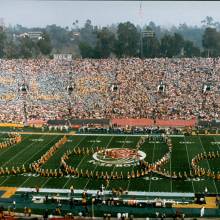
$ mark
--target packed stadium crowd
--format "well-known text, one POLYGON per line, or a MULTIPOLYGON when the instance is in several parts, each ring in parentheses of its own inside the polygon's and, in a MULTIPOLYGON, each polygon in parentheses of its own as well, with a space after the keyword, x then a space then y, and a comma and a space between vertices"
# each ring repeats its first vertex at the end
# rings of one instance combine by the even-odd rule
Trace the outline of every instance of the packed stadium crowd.
POLYGON ((220 60, 209 58, 185 58, 179 59, 175 58, 171 59, 159 58, 151 59, 126 58, 122 59, 103 59, 99 60, 91 59, 78 59, 70 61, 47 59, 0 60, 0 122, 20 122, 24 120, 24 106, 26 106, 27 116, 29 120, 34 119, 39 120, 82 118, 146 118, 169 119, 185 119, 200 118, 206 120, 218 119, 220 112, 220 103, 219 94, 220 76, 218 73, 220 66, 220 60))

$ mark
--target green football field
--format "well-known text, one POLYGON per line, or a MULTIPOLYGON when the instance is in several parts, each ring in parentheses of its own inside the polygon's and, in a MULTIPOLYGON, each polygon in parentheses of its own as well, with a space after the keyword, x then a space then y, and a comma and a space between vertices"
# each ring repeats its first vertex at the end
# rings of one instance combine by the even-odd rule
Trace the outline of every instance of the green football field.
MULTIPOLYGON (((198 193, 203 192, 206 186, 209 192, 216 194, 220 192, 220 182, 210 177, 200 176, 202 177, 190 177, 186 179, 182 179, 178 180, 166 177, 150 172, 144 176, 132 179, 110 179, 107 189, 120 188, 131 191, 160 192, 185 192, 198 193)), ((66 143, 60 148, 54 154, 41 168, 51 170, 60 169, 61 158, 66 151, 75 149, 88 150, 99 148, 102 149, 135 149, 137 144, 140 140, 141 136, 123 135, 69 135, 66 143)), ((22 134, 22 142, 18 144, 0 150, 0 167, 6 168, 19 167, 23 165, 27 166, 40 158, 46 152, 58 141, 64 136, 56 134, 22 134)), ((199 153, 204 152, 220 151, 220 136, 180 136, 171 137, 173 147, 170 160, 161 168, 172 172, 181 173, 185 172, 189 175, 191 168, 191 161, 193 157, 199 153)), ((74 189, 98 189, 105 181, 100 179, 72 176, 68 175, 63 177, 44 177, 37 174, 28 172, 23 174, 13 175, 0 175, 0 186, 26 187, 55 188, 63 189, 68 188, 73 185, 74 189)), ((124 177, 129 172, 138 172, 138 164, 134 163, 127 165, 123 165, 123 158, 121 166, 119 165, 100 163, 96 161, 91 153, 85 154, 78 155, 74 154, 69 157, 67 164, 80 170, 96 173, 96 172, 111 173, 122 173, 124 177)), ((144 152, 145 156, 144 160, 150 163, 158 161, 168 151, 168 147, 163 141, 157 140, 147 140, 140 146, 140 151, 144 152)), ((220 158, 216 158, 211 160, 204 160, 199 163, 200 167, 216 172, 220 171, 220 158)), ((0 133, 0 143, 6 138, 6 134, 0 133)))

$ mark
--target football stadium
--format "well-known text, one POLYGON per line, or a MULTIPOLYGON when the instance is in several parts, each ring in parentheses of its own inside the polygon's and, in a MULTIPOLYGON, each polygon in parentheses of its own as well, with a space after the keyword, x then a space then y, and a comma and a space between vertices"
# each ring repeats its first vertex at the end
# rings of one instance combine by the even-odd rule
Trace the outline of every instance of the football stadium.
MULTIPOLYGON (((85 84, 88 76, 79 76, 71 78, 75 83, 70 89, 69 72, 52 81, 53 72, 44 75, 37 71, 32 75, 37 78, 33 86, 31 76, 29 82, 24 81, 20 87, 16 88, 16 82, 12 76, 15 70, 8 70, 7 74, 3 75, 2 88, 6 92, 13 88, 11 95, 18 95, 8 99, 4 96, 1 101, 0 154, 0 186, 2 207, 10 213, 14 211, 22 212, 25 206, 27 214, 30 207, 34 214, 42 214, 47 210, 55 215, 80 214, 92 217, 96 216, 110 218, 120 214, 138 217, 173 216, 179 217, 183 215, 199 217, 204 209, 207 216, 219 216, 219 210, 220 172, 219 168, 220 150, 219 122, 210 116, 218 111, 218 105, 208 100, 215 100, 216 94, 214 84, 211 91, 197 90, 190 98, 188 90, 180 89, 182 96, 189 96, 183 103, 176 103, 183 106, 172 114, 169 110, 153 112, 157 107, 156 103, 127 101, 131 96, 127 92, 133 91, 120 89, 122 82, 114 82, 117 87, 112 92, 112 81, 101 81, 102 91, 110 95, 115 92, 115 97, 104 102, 105 96, 99 91, 100 86, 95 79, 96 75, 90 76, 89 83, 85 84), (189 111, 185 112, 193 100, 205 94, 208 103, 199 109, 200 103, 194 102, 197 112, 189 111), (99 109, 91 103, 90 110, 87 105, 88 98, 92 98, 95 89, 104 100, 96 103, 103 106, 99 109), (41 90, 46 89, 50 94, 49 85, 52 90, 56 87, 56 95, 61 98, 39 96, 41 90), (112 118, 108 117, 107 108, 120 101, 119 90, 124 98, 113 110, 112 118), (147 111, 142 117, 137 118, 138 105, 147 111), (127 111, 131 111, 133 105, 137 106, 133 117, 125 117, 127 111), (204 112, 204 118, 195 117, 199 111, 204 112), (77 77, 84 81, 83 86, 77 84, 77 77), (75 99, 77 95, 81 98, 80 105, 75 99), (46 80, 51 80, 44 89, 46 80), (151 113, 153 117, 143 117, 151 113), (125 112, 119 113, 120 109, 125 112)), ((160 106, 166 108, 171 101, 173 84, 166 82, 157 86, 155 77, 151 90, 160 102, 160 106), (162 104, 166 96, 167 103, 162 104)), ((84 60, 77 60, 79 65, 87 65, 92 62, 99 63, 106 62, 151 63, 165 61, 160 59, 140 60, 135 59, 117 60, 84 60)), ((47 60, 55 70, 71 67, 61 60, 58 64, 51 60, 47 60)), ((22 60, 23 64, 37 70, 40 61, 45 63, 44 59, 37 62, 33 60, 22 60)), ((16 60, 7 61, 3 60, 1 64, 7 68, 17 64, 16 60)), ((178 82, 195 87, 185 77, 178 82)), ((179 62, 186 62, 182 59, 172 60, 166 59, 168 63, 179 62)), ((195 80, 201 80, 201 86, 203 78, 193 73, 195 80)), ((139 92, 140 83, 138 87, 133 85, 134 92, 139 92)), ((125 87, 130 88, 129 81, 124 81, 125 87)), ((213 62, 211 58, 202 60, 206 62, 213 62)), ((136 68, 131 71, 138 71, 140 66, 136 68)), ((146 96, 149 102, 151 97, 146 96)))
MULTIPOLYGON (((87 19, 83 25, 77 20, 65 27, 55 24, 36 27, 27 23, 27 27, 20 25, 5 24, 4 19, 0 17, 0 219, 102 219, 106 220, 161 219, 220 219, 220 55, 220 23, 208 16, 198 26, 183 24, 174 25, 170 28, 150 22, 136 24, 129 21, 113 24, 93 25, 91 20, 87 19)), ((128 4, 137 4, 141 19, 147 4, 140 2, 128 4)), ((43 1, 35 1, 32 16, 37 12, 39 17, 39 10, 35 10, 43 1)), ((22 10, 18 2, 14 4, 18 11, 28 11, 24 3, 22 10)), ((62 9, 61 4, 55 11, 55 2, 51 9, 51 14, 62 9)), ((69 1, 69 8, 74 8, 77 4, 69 1)), ((0 10, 0 14, 4 12, 5 3, 0 10)), ((16 17, 16 22, 23 22, 16 17)), ((44 11, 42 6, 42 23, 44 11)), ((105 7, 106 19, 108 14, 105 7)))

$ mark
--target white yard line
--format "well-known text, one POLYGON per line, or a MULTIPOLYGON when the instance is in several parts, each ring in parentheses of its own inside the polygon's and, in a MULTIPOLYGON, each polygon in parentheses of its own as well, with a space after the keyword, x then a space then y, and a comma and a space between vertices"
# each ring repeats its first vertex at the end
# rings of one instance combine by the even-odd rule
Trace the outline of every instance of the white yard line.
MULTIPOLYGON (((191 164, 189 158, 188 150, 186 142, 186 138, 184 136, 185 146, 187 154, 188 161, 189 171, 191 169, 190 164, 191 164)), ((194 193, 195 193, 195 190, 193 181, 191 180, 192 185, 194 193)))
POLYGON ((215 135, 214 137, 214 141, 217 142, 218 149, 220 150, 220 147, 218 142, 220 142, 216 140, 215 135))
POLYGON ((171 192, 173 192, 173 188, 172 177, 172 150, 170 153, 170 162, 169 160, 170 166, 170 172, 171 176, 170 180, 171 192))
MULTIPOLYGON (((24 162, 26 163, 24 163, 24 164, 28 163, 26 162, 29 161, 38 153, 42 150, 42 146, 40 149, 40 150, 35 153, 31 158, 24 162)), ((47 144, 50 144, 53 140, 54 142, 54 139, 58 138, 56 137, 55 137, 44 146, 43 147, 43 148, 47 148, 45 147, 49 145, 47 144)), ((19 187, 22 187, 26 181, 27 182, 31 177, 31 176, 27 178, 19 187)))
POLYGON ((57 136, 55 137, 43 146, 41 147, 40 148, 33 156, 32 154, 32 158, 31 156, 28 160, 26 160, 24 164, 25 164, 29 161, 37 154, 43 149, 45 148, 52 142, 57 138, 57 136))
MULTIPOLYGON (((212 179, 216 192, 217 195, 218 193, 218 192, 216 184, 214 180, 212 179)), ((204 152, 206 152, 200 137, 199 135, 199 139, 204 152)), ((206 158, 206 161, 210 170, 211 170, 210 165, 208 160, 206 158)))
POLYGON ((32 177, 28 177, 25 181, 21 183, 18 187, 22 187, 24 184, 25 183, 32 177))
POLYGON ((0 157, 5 153, 11 149, 13 147, 15 147, 19 144, 23 144, 21 143, 25 140, 23 139, 27 139, 27 137, 26 137, 21 140, 23 141, 17 144, 14 144, 6 149, 6 150, 1 152, 0 150, 0 157))
MULTIPOLYGON (((112 136, 109 141, 105 148, 106 149, 107 149, 111 142, 113 138, 113 136, 112 136)), ((90 178, 89 178, 85 186, 84 187, 85 190, 90 181, 90 178)), ((98 166, 98 163, 93 170, 93 174, 95 171, 98 166)))
POLYGON ((11 176, 7 176, 5 180, 4 181, 0 183, 0 186, 2 186, 2 184, 8 180, 11 176))
MULTIPOLYGON (((41 188, 44 188, 42 187, 46 185, 45 184, 53 177, 49 177, 41 186, 41 188)), ((79 141, 80 142, 76 144, 73 149, 75 149, 78 145, 79 147, 79 144, 87 137, 83 137, 85 138, 81 138, 83 139, 79 141)), ((65 186, 67 183, 71 178, 70 179, 66 181, 65 186)), ((53 156, 54 156, 54 155, 53 154, 53 156)))
MULTIPOLYGON (((76 167, 76 169, 79 168, 83 161, 87 155, 85 153, 85 157, 84 155, 83 157, 79 163, 76 167)), ((91 147, 92 147, 96 144, 96 140, 99 138, 97 136, 94 142, 91 147)))
MULTIPOLYGON (((74 149, 79 146, 82 142, 84 140, 85 140, 86 137, 83 137, 85 138, 81 138, 83 139, 81 140, 75 145, 73 149, 74 149)), ((69 178, 63 186, 62 188, 66 188, 65 187, 72 178, 70 176, 69 178)))
MULTIPOLYGON (((19 155, 25 151, 27 149, 34 144, 36 144, 36 142, 34 142, 28 145, 19 152, 20 153, 14 154, 16 155, 12 157, 7 161, 3 164, 1 165, 2 167, 9 163, 9 162, 13 160, 19 155)), ((42 136, 41 134, 40 139, 42 136)))
POLYGON ((42 189, 51 178, 50 176, 48 179, 47 177, 47 179, 41 186, 42 189))
MULTIPOLYGON (((155 148, 156 144, 155 143, 156 140, 154 140, 154 145, 153 150, 152 161, 151 164, 154 160, 155 148)), ((151 179, 152 175, 152 171, 150 177, 149 190, 148 189, 149 193, 151 189, 151 181, 152 183, 151 179)))
MULTIPOLYGON (((127 189, 128 190, 130 186, 131 178, 130 178, 128 182, 127 189)), ((133 163, 132 170, 131 172, 133 172, 135 164, 134 165, 133 163)), ((138 143, 140 139, 139 139, 136 144, 138 143)))

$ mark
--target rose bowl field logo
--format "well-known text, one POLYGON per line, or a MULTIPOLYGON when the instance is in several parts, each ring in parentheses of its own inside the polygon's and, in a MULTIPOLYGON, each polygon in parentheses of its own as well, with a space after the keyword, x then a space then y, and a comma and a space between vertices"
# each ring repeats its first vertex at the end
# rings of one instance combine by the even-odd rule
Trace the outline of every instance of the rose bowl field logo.
POLYGON ((139 162, 140 160, 144 160, 144 159, 146 156, 146 154, 142 151, 134 149, 122 148, 110 148, 112 149, 100 150, 98 151, 93 154, 93 160, 89 161, 91 163, 101 166, 105 166, 109 167, 113 166, 120 167, 128 167, 133 166, 139 162))

